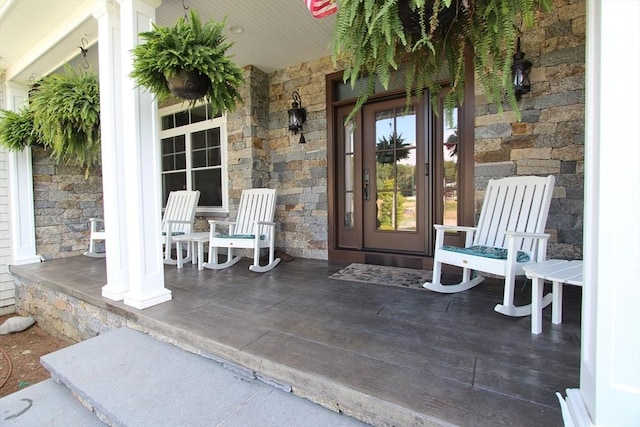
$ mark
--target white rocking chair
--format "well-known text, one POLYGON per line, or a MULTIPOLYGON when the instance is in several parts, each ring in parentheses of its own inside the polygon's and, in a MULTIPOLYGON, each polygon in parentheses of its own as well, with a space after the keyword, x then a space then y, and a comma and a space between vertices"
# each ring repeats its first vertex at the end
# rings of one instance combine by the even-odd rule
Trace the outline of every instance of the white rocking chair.
MULTIPOLYGON (((545 260, 547 241, 550 235, 544 233, 547 218, 555 180, 553 176, 544 177, 522 176, 489 181, 477 227, 435 225, 436 235, 433 275, 433 281, 424 283, 423 287, 430 290, 445 293, 453 293, 467 290, 479 284, 485 279, 481 276, 471 277, 472 270, 504 276, 505 280, 503 303, 495 306, 496 311, 505 315, 521 317, 531 314, 531 305, 515 306, 514 301, 515 276, 524 274, 522 267, 528 264, 545 260), (444 285, 440 283, 443 263, 464 268, 462 282, 454 285, 444 285), (445 231, 460 231, 466 233, 465 248, 443 246, 445 231)), ((543 297, 543 307, 552 302, 552 293, 543 297)))
POLYGON ((100 218, 90 218, 90 235, 89 250, 83 253, 86 256, 97 258, 103 258, 106 256, 106 252, 98 252, 96 243, 99 241, 106 241, 106 234, 104 228, 104 220, 100 218))
MULTIPOLYGON (((164 264, 177 264, 177 260, 171 258, 171 246, 174 242, 173 237, 180 235, 192 233, 192 228, 195 221, 195 215, 200 195, 200 191, 170 191, 162 221, 162 238, 164 249, 164 264)), ((83 254, 92 257, 101 258, 106 256, 106 252, 96 252, 96 241, 106 241, 106 234, 104 228, 104 220, 100 218, 90 218, 90 237, 89 250, 83 254)), ((188 245, 187 252, 187 258, 183 261, 189 261, 191 258, 191 245, 188 245)), ((176 244, 176 250, 181 250, 180 245, 176 244)))
POLYGON ((280 262, 280 258, 274 258, 275 222, 273 221, 275 212, 276 189, 250 189, 243 190, 235 222, 210 220, 209 262, 202 264, 206 268, 217 270, 229 267, 237 263, 242 257, 233 253, 234 249, 253 249, 253 264, 248 268, 255 272, 265 272, 271 270, 280 262), (269 248, 269 254, 268 264, 260 266, 260 252, 261 248, 269 248), (218 248, 227 248, 227 260, 223 263, 218 263, 218 248), (225 225, 229 227, 228 234, 219 234, 216 230, 217 225, 225 225))
MULTIPOLYGON (((162 220, 162 234, 164 249, 164 264, 176 265, 178 260, 171 257, 172 248, 172 244, 176 242, 176 251, 183 249, 179 243, 174 241, 173 237, 180 235, 189 234, 193 232, 196 211, 198 204, 200 195, 200 191, 192 191, 183 190, 170 192, 167 202, 162 220)), ((193 255, 191 245, 187 245, 187 256, 183 261, 189 261, 193 255)))

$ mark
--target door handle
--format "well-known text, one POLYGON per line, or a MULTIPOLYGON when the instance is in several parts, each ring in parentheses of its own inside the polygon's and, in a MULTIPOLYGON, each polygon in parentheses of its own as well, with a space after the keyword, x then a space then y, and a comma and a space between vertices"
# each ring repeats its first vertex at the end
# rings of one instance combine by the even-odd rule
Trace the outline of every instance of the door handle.
POLYGON ((370 177, 368 169, 364 169, 363 174, 363 192, 364 200, 367 201, 370 199, 369 192, 369 181, 370 177))

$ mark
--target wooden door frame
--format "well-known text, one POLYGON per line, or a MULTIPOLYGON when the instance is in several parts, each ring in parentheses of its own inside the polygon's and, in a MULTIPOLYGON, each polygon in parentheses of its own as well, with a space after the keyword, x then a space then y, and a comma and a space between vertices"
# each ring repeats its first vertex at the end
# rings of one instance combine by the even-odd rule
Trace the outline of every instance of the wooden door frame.
MULTIPOLYGON (((328 260, 377 264, 426 269, 431 269, 433 265, 433 258, 428 256, 376 252, 361 250, 342 249, 337 247, 338 241, 337 237, 338 229, 336 198, 337 192, 337 156, 336 149, 337 133, 341 126, 337 123, 336 112, 338 107, 353 104, 355 99, 336 101, 336 86, 343 82, 343 71, 327 74, 325 81, 326 87, 327 159, 328 247, 328 260)), ((458 198, 459 210, 459 225, 474 226, 474 101, 475 97, 474 88, 474 76, 471 49, 467 49, 464 101, 458 117, 460 160, 459 172, 460 176, 460 185, 458 198)), ((405 90, 401 89, 380 94, 375 94, 370 97, 371 101, 405 94, 405 90)), ((442 197, 442 188, 432 188, 434 197, 442 197)), ((456 244, 460 242, 459 236, 451 236, 447 244, 456 244)))

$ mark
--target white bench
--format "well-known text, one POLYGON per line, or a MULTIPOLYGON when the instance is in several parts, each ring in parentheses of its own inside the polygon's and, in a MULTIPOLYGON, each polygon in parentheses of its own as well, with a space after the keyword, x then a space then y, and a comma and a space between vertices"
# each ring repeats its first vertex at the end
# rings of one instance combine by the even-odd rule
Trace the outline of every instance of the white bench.
POLYGON ((552 296, 552 324, 558 324, 562 323, 562 288, 563 284, 568 284, 578 286, 583 286, 583 261, 572 261, 552 259, 537 263, 532 264, 522 267, 527 277, 532 279, 532 317, 531 332, 539 335, 542 331, 542 298, 544 281, 548 280, 553 283, 552 296))
POLYGON ((209 232, 196 232, 198 233, 193 233, 178 235, 173 237, 173 241, 176 243, 177 261, 177 268, 182 268, 184 262, 190 259, 183 259, 182 252, 182 244, 186 243, 191 245, 190 251, 192 264, 198 264, 198 270, 203 270, 204 250, 204 244, 209 242, 210 234, 209 232), (197 253, 196 250, 196 244, 197 246, 197 253))

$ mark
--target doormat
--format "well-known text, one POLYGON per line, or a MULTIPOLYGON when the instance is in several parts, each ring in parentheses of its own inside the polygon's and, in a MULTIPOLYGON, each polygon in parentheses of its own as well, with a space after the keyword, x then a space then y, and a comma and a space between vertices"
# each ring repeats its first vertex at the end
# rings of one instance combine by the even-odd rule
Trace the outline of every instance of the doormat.
POLYGON ((386 285, 425 290, 422 286, 424 282, 432 280, 432 271, 395 267, 365 264, 353 263, 342 269, 328 277, 333 279, 386 285))

